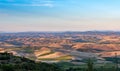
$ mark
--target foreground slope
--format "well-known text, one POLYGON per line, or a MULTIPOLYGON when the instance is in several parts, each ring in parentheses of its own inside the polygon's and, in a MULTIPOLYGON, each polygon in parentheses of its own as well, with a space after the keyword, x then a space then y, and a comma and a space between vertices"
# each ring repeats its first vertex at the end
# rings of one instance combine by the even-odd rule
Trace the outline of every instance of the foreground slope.
POLYGON ((33 61, 23 57, 13 56, 12 53, 0 53, 0 71, 63 71, 57 67, 56 66, 52 64, 42 63, 41 62, 37 63, 33 61))

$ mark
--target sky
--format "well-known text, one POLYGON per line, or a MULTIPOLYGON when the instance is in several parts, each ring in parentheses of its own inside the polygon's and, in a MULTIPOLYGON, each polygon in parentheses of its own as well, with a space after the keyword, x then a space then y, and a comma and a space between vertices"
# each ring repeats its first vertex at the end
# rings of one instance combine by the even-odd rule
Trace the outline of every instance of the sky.
POLYGON ((13 32, 33 31, 83 31, 100 30, 105 30, 116 31, 120 31, 120 0, 0 0, 0 31, 13 32))

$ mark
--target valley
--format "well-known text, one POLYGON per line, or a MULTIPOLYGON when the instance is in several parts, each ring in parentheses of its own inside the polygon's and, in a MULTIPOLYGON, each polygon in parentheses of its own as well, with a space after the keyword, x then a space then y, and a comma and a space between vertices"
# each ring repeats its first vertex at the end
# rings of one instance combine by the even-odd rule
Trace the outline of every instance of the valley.
POLYGON ((120 56, 120 32, 105 32, 93 31, 89 31, 87 32, 30 32, 12 33, 1 33, 0 36, 0 52, 7 52, 12 53, 16 56, 24 57, 28 58, 37 62, 42 62, 52 63, 61 62, 69 62, 75 64, 85 64, 84 60, 91 58, 95 59, 97 64, 108 63, 112 63, 112 61, 106 60, 107 57, 112 58, 116 57, 115 56, 116 53, 119 58, 120 56))

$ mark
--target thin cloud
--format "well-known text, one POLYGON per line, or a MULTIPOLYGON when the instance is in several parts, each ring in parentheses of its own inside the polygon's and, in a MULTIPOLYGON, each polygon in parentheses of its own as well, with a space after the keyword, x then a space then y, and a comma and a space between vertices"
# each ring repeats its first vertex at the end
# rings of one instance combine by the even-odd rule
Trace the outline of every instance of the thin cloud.
POLYGON ((33 0, 29 2, 28 0, 28 3, 2 3, 1 1, 0 5, 6 5, 19 6, 37 6, 37 7, 41 6, 50 7, 54 7, 53 1, 49 0, 41 0, 43 1, 37 0, 33 0))
POLYGON ((53 7, 53 4, 45 3, 47 4, 10 4, 8 5, 19 6, 39 6, 37 7, 41 6, 52 7, 53 7))

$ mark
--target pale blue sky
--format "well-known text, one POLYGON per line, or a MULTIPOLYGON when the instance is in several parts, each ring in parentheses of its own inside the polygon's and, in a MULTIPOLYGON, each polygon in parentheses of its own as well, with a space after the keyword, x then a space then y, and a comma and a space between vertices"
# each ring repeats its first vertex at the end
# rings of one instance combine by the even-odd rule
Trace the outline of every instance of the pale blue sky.
POLYGON ((80 31, 97 30, 107 30, 120 31, 120 0, 0 0, 0 31, 18 32, 21 31, 80 31))

